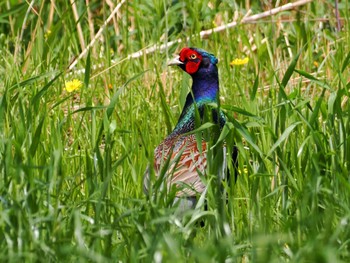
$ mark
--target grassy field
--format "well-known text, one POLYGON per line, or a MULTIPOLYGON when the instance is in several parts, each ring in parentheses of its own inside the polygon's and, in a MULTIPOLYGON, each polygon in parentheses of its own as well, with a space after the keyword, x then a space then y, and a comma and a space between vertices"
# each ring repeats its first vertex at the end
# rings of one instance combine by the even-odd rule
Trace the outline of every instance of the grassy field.
POLYGON ((82 0, 71 6, 69 1, 39 1, 29 8, 29 1, 8 1, 0 2, 0 262, 9 262, 186 262, 350 262, 350 107, 348 102, 350 87, 350 4, 346 1, 338 1, 339 20, 335 15, 335 1, 324 0, 306 4, 298 8, 234 27, 201 39, 199 33, 204 30, 242 19, 249 9, 255 14, 275 8, 268 3, 281 1, 250 1, 215 1, 125 1, 119 10, 115 20, 109 22, 89 53, 68 73, 67 68, 91 41, 115 6, 91 0, 89 10, 82 0), (172 206, 173 197, 157 191, 153 196, 143 195, 142 178, 147 165, 153 159, 153 148, 174 128, 191 84, 190 77, 178 69, 166 67, 167 60, 185 46, 193 46, 208 50, 219 58, 221 105, 230 119, 222 135, 227 142, 235 141, 239 151, 238 181, 224 186, 229 196, 227 204, 221 202, 214 185, 208 189, 206 210, 201 199, 198 209, 179 215, 172 206), (184 42, 135 58, 125 59, 131 54, 155 44, 159 45, 179 39, 184 42), (75 79, 81 82, 81 87, 71 92, 66 91, 66 83, 75 79), (231 60, 249 58, 248 64, 230 66, 231 60))

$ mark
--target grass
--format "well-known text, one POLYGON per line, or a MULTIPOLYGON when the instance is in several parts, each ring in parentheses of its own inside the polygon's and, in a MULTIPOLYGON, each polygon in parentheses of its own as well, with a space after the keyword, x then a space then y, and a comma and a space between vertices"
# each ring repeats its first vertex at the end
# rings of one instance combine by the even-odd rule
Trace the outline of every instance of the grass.
MULTIPOLYGON (((75 70, 67 74, 66 69, 72 59, 83 51, 69 1, 48 5, 42 2, 27 12, 29 3, 9 1, 0 4, 0 202, 0 260, 6 262, 28 261, 159 262, 348 262, 350 258, 350 180, 349 176, 350 154, 349 91, 350 63, 349 5, 346 0, 339 3, 342 31, 336 32, 336 20, 333 14, 334 1, 324 1, 301 6, 298 11, 287 11, 256 23, 241 25, 203 40, 194 35, 205 29, 231 21, 235 13, 242 17, 248 9, 241 1, 134 1, 125 3, 120 10, 117 20, 107 25, 103 35, 87 57, 79 61, 77 68, 85 68, 84 75, 75 70), (228 145, 234 141, 239 149, 239 174, 237 182, 224 186, 229 196, 227 204, 222 203, 216 191, 215 176, 208 175, 207 211, 201 202, 197 210, 178 215, 172 205, 172 198, 159 191, 153 196, 145 196, 142 190, 142 176, 153 155, 153 149, 174 127, 191 84, 188 76, 179 70, 165 67, 167 59, 186 45, 201 47, 218 56, 221 91, 221 106, 230 118, 224 134, 228 145), (193 36, 185 43, 135 59, 122 60, 131 54, 152 44, 193 36), (78 79, 85 84, 79 91, 68 93, 64 88, 66 80, 78 79), (232 59, 249 57, 248 65, 230 66, 232 59), (121 62, 101 74, 97 74, 111 65, 111 58, 121 62), (102 62, 104 67, 95 69, 102 62)), ((90 1, 90 11, 80 2, 75 4, 86 45, 92 38, 88 23, 98 30, 112 9, 105 3, 90 1)), ((252 12, 258 13, 273 7, 264 2, 260 6, 252 1, 252 12)))

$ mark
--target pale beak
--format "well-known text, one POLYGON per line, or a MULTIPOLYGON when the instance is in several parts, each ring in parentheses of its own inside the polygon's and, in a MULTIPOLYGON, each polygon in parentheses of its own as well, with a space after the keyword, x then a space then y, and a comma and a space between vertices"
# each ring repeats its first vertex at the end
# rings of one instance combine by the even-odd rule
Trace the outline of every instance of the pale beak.
POLYGON ((176 56, 176 57, 169 61, 167 65, 170 66, 175 65, 179 65, 184 64, 184 63, 180 61, 180 56, 176 56))

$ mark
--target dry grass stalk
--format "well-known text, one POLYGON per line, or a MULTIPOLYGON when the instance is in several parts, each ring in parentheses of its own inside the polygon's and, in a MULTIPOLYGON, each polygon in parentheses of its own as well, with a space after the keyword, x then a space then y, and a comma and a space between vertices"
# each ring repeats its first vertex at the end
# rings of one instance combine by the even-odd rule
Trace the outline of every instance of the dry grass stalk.
MULTIPOLYGON (((86 0, 86 4, 87 10, 88 20, 90 35, 91 41, 95 38, 94 25, 93 18, 90 7, 90 0, 86 0)), ((94 48, 93 47, 92 51, 95 56, 96 54, 96 49, 94 48)))
POLYGON ((18 55, 20 52, 21 47, 20 43, 22 42, 23 35, 26 28, 26 26, 27 20, 31 10, 33 9, 33 6, 35 1, 33 0, 32 1, 29 5, 24 18, 23 21, 21 31, 18 39, 17 42, 14 54, 14 59, 15 63, 19 62, 17 60, 18 55))
POLYGON ((85 56, 85 55, 94 44, 96 41, 101 35, 103 31, 106 26, 115 15, 121 7, 126 1, 127 0, 122 0, 114 9, 110 15, 106 20, 95 36, 89 44, 83 51, 71 64, 68 69, 68 70, 72 70, 80 59, 85 56))
POLYGON ((79 15, 77 10, 76 3, 74 0, 70 0, 74 17, 76 23, 78 35, 80 43, 82 50, 85 50, 85 43, 83 33, 80 22, 79 21, 79 15))

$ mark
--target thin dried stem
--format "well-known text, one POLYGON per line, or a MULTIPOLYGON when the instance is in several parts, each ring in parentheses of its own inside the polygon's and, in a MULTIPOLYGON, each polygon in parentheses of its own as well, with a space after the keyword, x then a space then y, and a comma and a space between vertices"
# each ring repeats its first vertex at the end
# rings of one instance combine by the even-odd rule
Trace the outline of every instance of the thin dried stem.
POLYGON ((24 18, 23 21, 19 37, 17 41, 15 50, 14 55, 14 60, 16 64, 18 62, 17 59, 19 52, 20 54, 21 48, 21 44, 24 32, 25 28, 26 30, 26 25, 29 14, 33 7, 35 1, 33 0, 32 0, 30 4, 29 5, 24 18))
POLYGON ((74 60, 72 64, 69 66, 68 70, 70 70, 74 68, 79 60, 83 57, 85 56, 85 55, 94 44, 96 41, 101 35, 106 26, 118 11, 121 7, 126 1, 127 0, 122 0, 115 8, 113 11, 104 23, 97 33, 94 38, 89 44, 78 57, 78 58, 74 60))
POLYGON ((337 24, 337 32, 340 32, 341 28, 339 13, 338 0, 335 0, 335 13, 337 24))
POLYGON ((80 22, 79 21, 79 17, 77 9, 75 0, 70 0, 72 8, 74 18, 76 23, 78 35, 81 48, 83 51, 85 48, 85 43, 83 33, 80 22))
MULTIPOLYGON (((91 41, 95 38, 94 25, 93 18, 90 7, 90 1, 88 0, 86 0, 86 4, 87 10, 88 20, 90 35, 91 41)), ((95 56, 96 52, 95 49, 93 49, 93 53, 95 56)))
MULTIPOLYGON (((117 23, 117 15, 115 16, 113 16, 113 24, 114 30, 116 35, 119 35, 120 31, 117 23)), ((111 10, 114 10, 115 6, 114 8, 114 3, 110 0, 106 0, 107 5, 109 6, 111 10)))
POLYGON ((24 60, 25 62, 23 66, 22 67, 22 71, 23 73, 26 72, 28 65, 30 61, 29 57, 30 57, 35 40, 37 37, 37 33, 43 24, 43 22, 41 18, 41 15, 43 11, 44 6, 44 2, 42 2, 41 5, 39 12, 36 11, 34 7, 30 9, 37 17, 38 18, 35 26, 31 33, 31 39, 28 44, 24 56, 24 60))
POLYGON ((51 0, 50 9, 48 19, 47 25, 47 29, 48 31, 51 27, 53 21, 55 8, 56 7, 55 2, 55 0, 51 0))
MULTIPOLYGON (((301 0, 293 3, 289 3, 280 7, 274 8, 270 10, 254 15, 250 16, 246 16, 241 20, 240 24, 244 24, 251 23, 259 19, 274 15, 280 12, 281 12, 292 9, 299 6, 304 5, 312 1, 313 0, 301 0)), ((230 28, 232 28, 238 25, 239 24, 236 21, 229 23, 215 28, 203 31, 200 32, 200 36, 203 38, 210 35, 214 33, 220 32, 230 28)))

